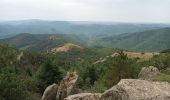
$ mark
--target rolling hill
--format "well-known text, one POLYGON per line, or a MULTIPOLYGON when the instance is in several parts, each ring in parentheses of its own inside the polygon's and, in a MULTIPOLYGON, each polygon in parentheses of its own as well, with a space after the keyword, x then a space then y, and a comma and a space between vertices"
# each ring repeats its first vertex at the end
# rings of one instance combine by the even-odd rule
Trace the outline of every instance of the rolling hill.
POLYGON ((78 45, 84 47, 88 46, 95 47, 115 48, 130 50, 134 51, 159 51, 163 50, 168 49, 170 48, 170 28, 159 28, 161 29, 156 29, 148 30, 137 32, 119 34, 115 35, 116 34, 105 35, 99 34, 94 36, 85 34, 34 34, 24 33, 16 35, 15 36, 0 40, 0 43, 9 43, 11 46, 22 49, 26 49, 36 51, 45 51, 49 50, 50 51, 55 48, 61 47, 68 43, 75 44, 73 45, 78 45))
POLYGON ((157 29, 145 31, 142 32, 128 33, 115 36, 102 38, 99 40, 100 44, 100 45, 105 46, 105 47, 110 46, 114 48, 121 48, 130 50, 143 51, 158 51, 170 48, 170 28, 160 28, 162 29, 157 29))
POLYGON ((5 39, 1 39, 0 42, 3 43, 7 43, 11 45, 13 47, 21 49, 25 49, 35 51, 45 51, 50 50, 51 52, 51 49, 55 47, 56 48, 62 46, 66 43, 73 42, 73 43, 77 43, 79 42, 75 42, 71 37, 72 36, 68 36, 63 34, 35 34, 25 33, 21 33, 21 34, 5 39))

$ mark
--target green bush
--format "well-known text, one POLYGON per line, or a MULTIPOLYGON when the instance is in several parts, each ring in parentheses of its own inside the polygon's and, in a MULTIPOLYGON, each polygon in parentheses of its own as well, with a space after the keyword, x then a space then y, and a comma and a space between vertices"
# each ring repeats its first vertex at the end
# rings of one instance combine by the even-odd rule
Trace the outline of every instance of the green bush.
POLYGON ((133 67, 131 65, 133 64, 133 60, 129 59, 126 54, 123 53, 123 51, 119 51, 118 54, 118 56, 115 56, 113 59, 112 67, 111 65, 107 70, 105 78, 105 80, 107 87, 110 87, 118 83, 121 79, 126 78, 132 78, 133 75, 132 70, 133 72, 133 67))
POLYGON ((18 75, 14 73, 4 72, 6 73, 1 73, 0 76, 0 92, 1 90, 0 96, 0 100, 2 99, 3 100, 36 100, 32 98, 31 98, 33 93, 37 95, 39 95, 34 92, 36 88, 33 86, 35 86, 30 78, 24 77, 20 75, 18 75), (29 93, 32 92, 32 94, 29 93))

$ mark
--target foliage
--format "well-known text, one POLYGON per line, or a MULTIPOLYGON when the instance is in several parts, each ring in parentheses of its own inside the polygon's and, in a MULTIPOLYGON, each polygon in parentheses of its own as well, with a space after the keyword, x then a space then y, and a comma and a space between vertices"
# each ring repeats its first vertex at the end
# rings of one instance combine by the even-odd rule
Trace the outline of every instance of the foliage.
POLYGON ((170 48, 169 42, 170 38, 170 28, 159 28, 161 29, 156 29, 143 31, 139 32, 131 33, 122 34, 115 36, 110 36, 103 38, 100 40, 98 41, 100 42, 102 46, 107 47, 119 48, 124 49, 140 51, 158 51, 170 48))
POLYGON ((161 53, 170 53, 170 49, 165 49, 167 50, 162 50, 161 53))
POLYGON ((120 51, 117 56, 113 58, 113 65, 108 68, 106 75, 106 81, 105 79, 106 84, 108 87, 112 86, 121 80, 121 79, 126 78, 130 78, 132 77, 132 73, 131 73, 133 69, 131 65, 133 64, 131 63, 133 63, 131 59, 128 59, 127 55, 122 52, 124 51, 120 51))
POLYGON ((40 53, 27 51, 23 51, 19 50, 9 47, 9 45, 0 45, 0 91, 3 91, 0 95, 0 99, 5 100, 39 100, 45 88, 49 85, 54 83, 59 83, 63 76, 66 71, 77 71, 79 78, 76 87, 85 91, 94 92, 102 92, 107 89, 118 83, 122 78, 137 78, 138 74, 142 67, 153 66, 157 67, 161 70, 161 74, 154 80, 163 81, 169 81, 170 77, 170 69, 169 71, 170 63, 170 53, 160 53, 160 55, 154 57, 148 60, 133 59, 129 59, 125 53, 117 49, 118 55, 113 57, 107 55, 113 54, 113 50, 101 47, 93 48, 95 47, 89 47, 85 48, 83 52, 70 51, 66 53, 50 53, 52 52, 44 53, 46 52, 40 53), (95 62, 102 58, 104 58, 107 57, 107 60, 96 64, 95 62), (18 61, 18 55, 23 52, 23 56, 18 61))
MULTIPOLYGON (((33 91, 35 91, 35 83, 33 79, 27 76, 19 74, 17 70, 17 57, 18 51, 12 48, 11 48, 7 45, 1 45, 0 48, 0 67, 0 91, 1 91, 0 95, 0 99, 3 100, 36 100, 30 97, 32 97, 32 94, 37 94, 33 91)), ((38 98, 38 95, 33 96, 38 98)))
MULTIPOLYGON (((18 75, 14 73, 11 73, 7 72, 5 73, 1 73, 0 76, 0 89, 1 93, 0 95, 0 99, 5 100, 36 100, 32 98, 32 94, 36 94, 34 88, 35 90, 35 85, 33 84, 35 84, 31 78, 22 76, 23 75, 18 75)), ((35 96, 33 97, 35 97, 39 96, 37 95, 35 96)))
POLYGON ((14 66, 12 65, 16 64, 17 52, 15 49, 11 48, 9 50, 9 45, 7 44, 3 44, 5 45, 0 45, 0 71, 4 68, 8 66, 14 66))
POLYGON ((161 74, 154 79, 156 81, 165 81, 170 83, 170 75, 164 74, 163 73, 161 74))
POLYGON ((170 83, 170 68, 167 69, 162 71, 162 73, 153 80, 157 81, 165 81, 170 83))
POLYGON ((43 92, 47 86, 48 86, 54 83, 59 83, 61 81, 62 77, 62 73, 57 65, 56 65, 52 62, 51 61, 47 61, 44 66, 41 67, 37 73, 36 77, 37 79, 36 78, 37 82, 37 86, 40 92, 43 93, 43 92))
POLYGON ((154 64, 154 66, 158 68, 160 70, 165 70, 170 67, 170 54, 168 53, 164 54, 162 54, 159 56, 154 57, 152 60, 154 64))

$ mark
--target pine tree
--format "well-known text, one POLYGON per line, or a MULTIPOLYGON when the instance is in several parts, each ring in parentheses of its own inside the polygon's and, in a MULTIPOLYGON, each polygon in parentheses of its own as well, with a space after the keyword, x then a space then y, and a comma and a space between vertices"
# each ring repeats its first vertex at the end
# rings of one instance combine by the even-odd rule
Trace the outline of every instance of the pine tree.
POLYGON ((38 80, 37 84, 41 93, 42 93, 47 86, 52 84, 55 83, 59 83, 62 78, 62 73, 57 65, 56 65, 52 62, 51 61, 47 61, 45 65, 41 67, 37 74, 37 80, 38 80))
POLYGON ((123 51, 119 51, 117 57, 116 55, 113 59, 113 62, 112 66, 109 67, 107 72, 106 75, 106 83, 108 87, 109 85, 109 87, 114 85, 122 79, 124 78, 128 78, 131 77, 131 73, 132 67, 131 68, 132 61, 129 59, 128 58, 126 54, 125 55, 123 51))

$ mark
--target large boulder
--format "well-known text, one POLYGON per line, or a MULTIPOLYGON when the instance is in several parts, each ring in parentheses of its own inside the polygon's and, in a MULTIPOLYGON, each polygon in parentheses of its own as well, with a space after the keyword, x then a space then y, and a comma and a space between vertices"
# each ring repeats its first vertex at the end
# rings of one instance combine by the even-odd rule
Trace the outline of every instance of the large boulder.
POLYGON ((133 79, 122 79, 118 84, 111 88, 112 89, 107 90, 102 94, 83 93, 69 96, 64 100, 170 100, 170 84, 166 82, 154 82, 145 80, 133 79))
POLYGON ((148 80, 152 80, 161 73, 159 71, 156 67, 150 66, 148 67, 143 67, 141 71, 138 76, 139 79, 148 80))
POLYGON ((103 92, 101 99, 99 100, 170 100, 170 84, 166 82, 153 82, 144 80, 134 79, 123 79, 115 86, 108 90, 104 93, 103 92))
POLYGON ((54 84, 51 85, 46 88, 43 94, 42 99, 43 100, 55 100, 56 99, 56 95, 58 90, 58 85, 54 83, 54 84))
POLYGON ((78 76, 76 72, 67 72, 67 74, 63 80, 61 81, 59 85, 55 84, 55 83, 47 87, 44 92, 42 98, 42 100, 64 100, 64 98, 66 98, 71 93, 74 86, 78 78, 78 76))
POLYGON ((100 99, 101 100, 129 100, 128 97, 129 97, 127 93, 126 93, 124 89, 117 85, 115 86, 110 89, 105 91, 102 95, 100 99))

